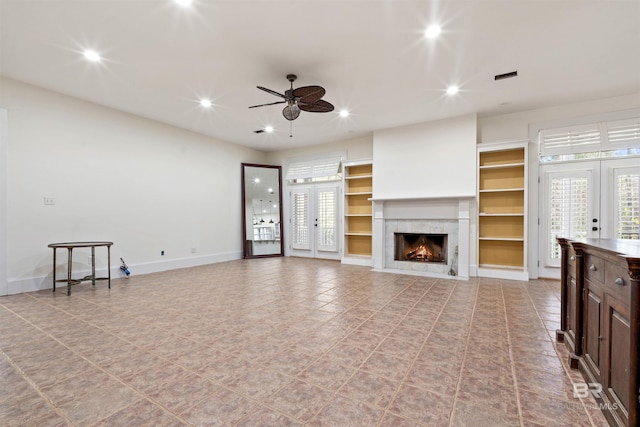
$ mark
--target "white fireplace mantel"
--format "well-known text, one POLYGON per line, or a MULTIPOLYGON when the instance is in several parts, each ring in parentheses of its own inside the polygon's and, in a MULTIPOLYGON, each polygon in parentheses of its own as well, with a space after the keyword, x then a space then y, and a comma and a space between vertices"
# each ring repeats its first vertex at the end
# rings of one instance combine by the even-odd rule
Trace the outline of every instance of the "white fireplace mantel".
POLYGON ((373 218, 372 263, 375 270, 407 274, 464 279, 468 279, 470 268, 470 210, 471 202, 475 196, 456 196, 443 198, 416 197, 390 198, 372 198, 373 204, 373 218), (388 250, 386 224, 392 222, 396 227, 398 221, 416 222, 412 227, 418 226, 422 222, 432 224, 439 220, 444 222, 457 224, 457 241, 453 245, 458 247, 456 276, 450 276, 441 272, 436 272, 407 270, 390 268, 387 261, 388 250))

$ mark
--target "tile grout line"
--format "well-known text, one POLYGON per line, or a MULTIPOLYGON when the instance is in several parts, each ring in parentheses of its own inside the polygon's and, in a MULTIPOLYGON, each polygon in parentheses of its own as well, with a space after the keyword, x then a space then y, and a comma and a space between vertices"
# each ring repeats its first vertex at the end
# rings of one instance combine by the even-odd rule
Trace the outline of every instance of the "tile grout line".
MULTIPOLYGON (((355 368, 353 373, 348 377, 338 389, 334 391, 330 391, 332 394, 330 398, 311 416, 308 422, 302 423, 306 425, 321 413, 336 396, 339 395, 340 390, 351 380, 373 353, 389 335, 393 330, 385 334, 383 339, 371 350, 371 354, 366 358, 355 368)), ((394 295, 383 305, 376 310, 359 324, 358 327, 362 326, 365 322, 378 313, 393 300, 418 280, 416 277, 401 290, 394 295)), ((345 336, 319 356, 315 361, 319 359, 327 353, 346 337, 345 336)), ((376 424, 378 424, 384 417, 386 410, 383 410, 379 420, 376 424)), ((356 399, 351 399, 362 403, 368 406, 372 406, 367 403, 363 402, 356 399)), ((406 313, 402 318, 394 327, 402 321, 406 317, 406 313)), ((357 327, 347 335, 347 336, 356 331, 357 327)), ((418 302, 416 301, 412 307, 418 302)))
POLYGON ((513 352, 511 337, 510 325, 509 318, 507 311, 507 306, 505 300, 504 289, 502 283, 498 284, 501 297, 501 307, 504 314, 504 318, 506 329, 507 340, 509 351, 509 358, 511 366, 511 371, 513 379, 518 416, 521 427, 524 427, 524 420, 523 416, 521 403, 520 398, 520 389, 518 386, 518 381, 516 373, 513 352))
POLYGON ((454 427, 453 422, 453 417, 456 405, 458 401, 458 394, 460 390, 460 386, 462 381, 462 372, 464 368, 467 356, 467 352, 469 344, 470 337, 477 304, 478 298, 480 291, 480 283, 476 282, 475 285, 475 295, 473 307, 471 311, 471 317, 469 321, 468 327, 468 331, 465 343, 464 353, 462 359, 459 372, 458 373, 458 379, 456 382, 456 392, 454 396, 450 411, 449 420, 449 426, 454 427))
MULTIPOLYGON (((537 316, 541 322, 545 325, 545 329, 551 340, 556 356, 561 363, 561 365, 566 376, 568 378, 572 385, 575 385, 574 379, 570 374, 569 367, 566 366, 557 350, 555 340, 553 336, 546 327, 542 318, 536 306, 535 302, 528 291, 528 287, 526 287, 527 295, 531 301, 532 305, 537 316)), ((587 415, 587 417, 592 426, 597 426, 592 417, 591 413, 587 409, 587 405, 583 398, 578 398, 582 404, 582 408, 587 415)), ((545 287, 548 285, 543 281, 545 287)))
MULTIPOLYGON (((368 358, 355 368, 354 372, 337 390, 333 391, 319 385, 299 378, 295 375, 283 374, 292 378, 292 381, 299 381, 311 386, 316 387, 331 393, 331 396, 306 422, 282 412, 262 401, 246 396, 252 400, 256 400, 259 405, 266 407, 289 418, 291 418, 299 422, 303 425, 307 425, 311 421, 338 395, 340 389, 354 376, 357 371, 368 358)), ((359 322, 357 327, 353 328, 353 330, 343 337, 330 347, 325 350, 318 356, 313 359, 306 368, 300 372, 305 372, 308 368, 323 357, 341 342, 349 335, 354 332, 363 324, 386 306, 388 302, 376 310, 366 318, 359 322)), ((274 391, 270 396, 274 396, 289 385, 291 380, 274 391)), ((399 295, 411 285, 411 283, 406 285, 403 289, 397 292, 391 299, 395 298, 399 295)), ((247 414, 232 425, 237 425, 252 414, 247 414)), ((327 324, 332 319, 321 322, 327 324)), ((229 389, 235 393, 239 392, 229 389)), ((322 291, 319 295, 327 291, 322 291)), ((372 352, 378 347, 377 345, 372 352)))
MULTIPOLYGON (((446 299, 443 303, 440 310, 423 342, 406 370, 402 380, 400 381, 398 386, 385 407, 383 411, 383 415, 376 425, 379 426, 382 421, 389 410, 390 405, 394 401, 403 385, 405 384, 408 374, 412 369, 418 357, 424 348, 429 337, 433 331, 439 319, 450 300, 455 289, 459 284, 457 280, 456 280, 450 290, 446 299)), ((437 279, 428 290, 430 290, 444 279, 437 279)), ((429 293, 427 291, 420 299, 424 298, 429 293)), ((414 305, 414 306, 421 300, 419 300, 414 305)), ((397 415, 392 412, 393 415, 397 415)), ((406 315, 402 318, 406 317, 406 315)))
MULTIPOLYGON (((189 426, 190 424, 172 411, 171 411, 163 405, 139 391, 113 374, 109 372, 66 344, 61 341, 37 325, 33 323, 19 314, 5 307, 8 310, 17 317, 21 319, 26 323, 32 326, 51 339, 55 341, 89 363, 93 366, 124 386, 133 391, 142 398, 150 401, 189 426)), ((62 410, 49 399, 35 384, 20 368, 20 371, 24 378, 28 380, 34 387, 45 399, 51 405, 58 411, 62 412, 62 410)), ((111 413, 99 420, 96 420, 93 424, 101 421, 118 412, 118 411, 111 413)), ((9 359, 10 363, 15 364, 0 348, 0 352, 1 352, 9 359)), ((75 315, 62 311, 72 317, 78 317, 75 315)), ((68 420, 70 419, 65 415, 62 417, 68 420)), ((80 319, 84 323, 89 323, 81 319, 80 319)), ((39 300, 32 296, 29 297, 39 300)), ((72 421, 71 425, 75 425, 72 421)), ((52 306, 47 303, 44 304, 52 306)))

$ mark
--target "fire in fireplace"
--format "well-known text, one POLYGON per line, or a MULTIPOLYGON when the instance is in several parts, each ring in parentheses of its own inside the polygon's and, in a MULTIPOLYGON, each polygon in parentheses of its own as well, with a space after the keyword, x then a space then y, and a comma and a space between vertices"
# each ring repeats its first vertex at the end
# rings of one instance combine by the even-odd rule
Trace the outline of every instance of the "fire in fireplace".
POLYGON ((395 239, 395 251, 394 260, 399 261, 432 262, 431 263, 447 263, 447 234, 429 234, 407 233, 394 233, 395 239))

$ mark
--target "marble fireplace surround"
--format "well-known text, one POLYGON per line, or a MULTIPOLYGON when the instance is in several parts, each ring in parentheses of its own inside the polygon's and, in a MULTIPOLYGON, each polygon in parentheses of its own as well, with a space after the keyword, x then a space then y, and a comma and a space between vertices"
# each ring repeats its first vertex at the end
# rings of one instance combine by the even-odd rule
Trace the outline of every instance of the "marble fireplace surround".
POLYGON ((470 205, 472 197, 433 198, 373 199, 373 244, 372 265, 376 271, 446 278, 469 279, 470 233, 470 205), (448 234, 447 248, 448 258, 447 264, 435 263, 421 263, 409 261, 394 261, 394 233, 448 234), (458 264, 453 267, 456 275, 451 275, 452 263, 458 264))

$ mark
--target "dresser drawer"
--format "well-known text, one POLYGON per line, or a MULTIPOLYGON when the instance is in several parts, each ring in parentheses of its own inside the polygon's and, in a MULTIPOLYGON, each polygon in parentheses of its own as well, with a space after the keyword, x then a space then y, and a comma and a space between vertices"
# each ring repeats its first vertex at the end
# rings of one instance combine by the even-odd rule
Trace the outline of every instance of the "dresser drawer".
POLYGON ((604 282, 605 266, 605 262, 603 259, 590 254, 584 254, 584 273, 586 277, 593 281, 604 282))
POLYGON ((614 264, 608 263, 605 268, 605 278, 604 280, 606 292, 614 295, 626 303, 630 300, 630 280, 628 272, 628 268, 614 264))

